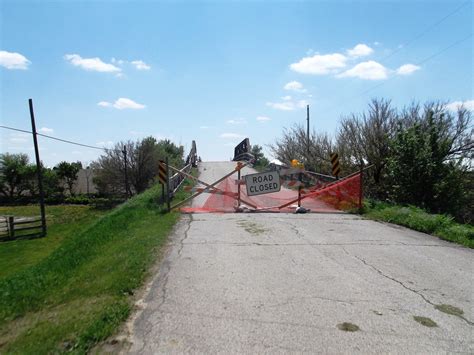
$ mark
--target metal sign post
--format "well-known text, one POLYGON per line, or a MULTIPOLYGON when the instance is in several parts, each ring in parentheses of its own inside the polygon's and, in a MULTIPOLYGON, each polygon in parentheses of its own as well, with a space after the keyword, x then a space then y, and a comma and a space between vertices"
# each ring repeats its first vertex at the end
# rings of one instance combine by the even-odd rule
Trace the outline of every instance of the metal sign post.
POLYGON ((158 178, 160 185, 161 183, 162 190, 161 188, 162 195, 161 193, 162 198, 162 202, 163 204, 166 200, 165 195, 165 187, 167 176, 166 170, 165 161, 161 160, 159 161, 158 178))
POLYGON ((237 184, 238 188, 237 203, 238 201, 237 206, 240 207, 241 201, 241 186, 240 182, 241 178, 241 170, 238 170, 238 175, 237 184))
POLYGON ((340 175, 340 170, 339 157, 337 153, 333 153, 330 155, 332 166, 332 173, 338 180, 339 173, 340 175))

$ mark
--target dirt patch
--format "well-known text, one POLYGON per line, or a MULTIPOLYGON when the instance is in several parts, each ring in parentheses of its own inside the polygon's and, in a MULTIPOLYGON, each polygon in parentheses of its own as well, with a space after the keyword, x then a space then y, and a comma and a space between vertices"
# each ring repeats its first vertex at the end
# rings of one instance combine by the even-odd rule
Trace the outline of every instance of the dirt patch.
POLYGON ((414 320, 419 323, 427 327, 436 327, 438 326, 436 322, 429 318, 425 317, 417 316, 413 316, 414 320))
POLYGON ((238 222, 237 220, 237 225, 245 229, 249 234, 256 235, 260 235, 269 230, 266 229, 257 223, 251 221, 239 220, 238 222))
POLYGON ((343 331, 352 332, 359 331, 360 329, 357 325, 349 322, 345 322, 337 325, 337 328, 343 331))

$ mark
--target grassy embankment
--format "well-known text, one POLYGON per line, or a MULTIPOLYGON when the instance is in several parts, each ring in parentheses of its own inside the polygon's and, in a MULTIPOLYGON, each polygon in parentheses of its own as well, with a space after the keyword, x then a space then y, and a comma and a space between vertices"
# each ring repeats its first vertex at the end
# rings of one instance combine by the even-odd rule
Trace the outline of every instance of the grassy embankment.
MULTIPOLYGON (((106 214, 82 206, 70 207, 49 207, 47 211, 51 225, 48 236, 43 239, 17 241, 0 244, 0 353, 51 353, 71 351, 75 353, 84 353, 96 343, 110 336, 128 316, 131 310, 131 295, 142 283, 152 262, 156 259, 171 229, 179 217, 178 213, 163 214, 156 202, 161 188, 157 185, 106 214)), ((180 192, 175 198, 177 202, 187 194, 180 192)), ((27 208, 17 213, 27 215, 27 208)), ((3 207, 0 213, 9 212, 3 207)))
POLYGON ((461 224, 454 222, 452 218, 445 215, 435 214, 431 214, 419 208, 411 206, 407 207, 400 206, 377 202, 369 201, 365 203, 363 215, 371 219, 382 221, 404 226, 414 230, 434 235, 442 239, 466 246, 470 248, 474 248, 474 226, 466 224, 461 224))

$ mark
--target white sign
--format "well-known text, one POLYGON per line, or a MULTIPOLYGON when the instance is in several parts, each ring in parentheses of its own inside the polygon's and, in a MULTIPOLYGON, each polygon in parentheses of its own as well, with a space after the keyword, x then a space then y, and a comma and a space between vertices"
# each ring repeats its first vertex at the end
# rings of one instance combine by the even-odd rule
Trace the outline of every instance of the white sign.
POLYGON ((251 196, 270 193, 277 192, 281 189, 279 173, 276 171, 266 172, 246 175, 245 179, 247 191, 247 195, 251 196))

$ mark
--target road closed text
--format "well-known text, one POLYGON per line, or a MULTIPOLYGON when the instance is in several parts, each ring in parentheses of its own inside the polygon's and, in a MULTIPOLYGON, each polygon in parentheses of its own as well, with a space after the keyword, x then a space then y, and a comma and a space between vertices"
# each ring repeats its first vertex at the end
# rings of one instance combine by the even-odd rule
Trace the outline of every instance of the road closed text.
POLYGON ((276 192, 280 191, 280 180, 278 172, 273 171, 271 172, 267 172, 255 174, 247 175, 245 178, 247 189, 247 195, 250 196, 269 193, 276 192))

